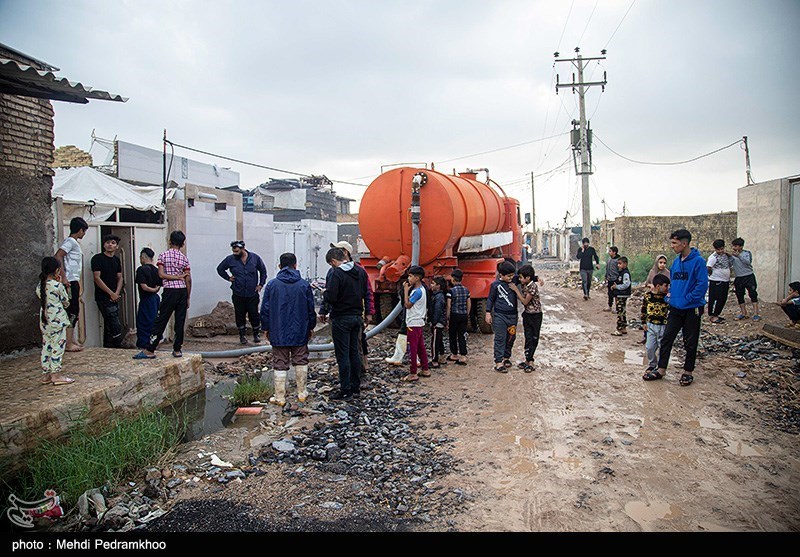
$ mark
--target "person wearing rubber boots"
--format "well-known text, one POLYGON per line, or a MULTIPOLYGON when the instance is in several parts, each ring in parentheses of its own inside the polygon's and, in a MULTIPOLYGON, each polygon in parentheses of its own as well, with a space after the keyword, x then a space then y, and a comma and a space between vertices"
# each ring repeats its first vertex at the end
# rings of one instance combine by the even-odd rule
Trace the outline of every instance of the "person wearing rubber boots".
POLYGON ((266 286, 260 311, 261 323, 265 337, 272 346, 274 396, 269 399, 271 403, 281 406, 286 405, 286 380, 290 364, 294 366, 298 401, 302 403, 307 399, 307 381, 309 354, 308 343, 312 336, 317 320, 315 311, 313 294, 310 284, 302 278, 297 268, 297 257, 292 253, 283 253, 279 259, 280 271, 266 286))
POLYGON ((246 319, 248 316, 253 330, 253 339, 256 344, 261 342, 260 334, 261 326, 258 308, 260 293, 267 279, 267 270, 262 258, 257 254, 246 250, 244 241, 238 240, 231 243, 232 254, 226 257, 217 267, 217 272, 220 277, 231 283, 232 301, 234 307, 236 325, 239 332, 241 344, 247 344, 246 331, 246 319))

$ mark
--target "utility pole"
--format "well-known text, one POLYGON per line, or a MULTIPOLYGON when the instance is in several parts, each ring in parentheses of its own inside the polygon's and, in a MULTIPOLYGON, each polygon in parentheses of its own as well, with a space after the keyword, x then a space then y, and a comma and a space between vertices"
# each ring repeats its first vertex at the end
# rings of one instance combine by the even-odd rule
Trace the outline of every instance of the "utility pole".
POLYGON ((744 147, 746 160, 746 168, 747 184, 745 185, 750 185, 754 184, 751 173, 750 158, 748 142, 748 136, 743 136, 744 147))
POLYGON ((590 157, 591 149, 591 130, 588 129, 585 110, 585 95, 586 89, 592 86, 601 86, 603 91, 607 83, 606 72, 604 72, 602 81, 592 82, 584 82, 584 69, 589 61, 605 59, 606 49, 601 50, 602 56, 584 58, 580 53, 580 48, 576 46, 575 50, 577 57, 572 59, 559 59, 559 52, 554 53, 557 62, 571 62, 578 70, 577 82, 573 72, 571 83, 560 84, 557 73, 556 92, 563 87, 572 87, 573 93, 577 92, 579 96, 580 119, 579 124, 579 137, 573 137, 573 150, 580 152, 581 162, 579 174, 582 179, 582 216, 583 236, 591 238, 591 225, 589 201, 589 177, 592 173, 590 157))
POLYGON ((532 253, 537 253, 538 249, 538 241, 536 231, 535 205, 534 182, 534 174, 535 173, 531 172, 531 197, 532 201, 531 224, 533 233, 532 242, 532 253))

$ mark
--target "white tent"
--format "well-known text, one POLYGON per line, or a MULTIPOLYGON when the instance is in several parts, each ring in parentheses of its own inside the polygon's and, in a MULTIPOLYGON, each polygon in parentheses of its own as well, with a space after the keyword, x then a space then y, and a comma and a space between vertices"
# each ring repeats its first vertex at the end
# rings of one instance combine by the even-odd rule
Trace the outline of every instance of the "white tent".
MULTIPOLYGON (((56 169, 53 183, 52 198, 61 198, 65 205, 72 205, 74 208, 65 209, 65 217, 83 216, 87 221, 104 221, 120 207, 153 212, 163 211, 162 197, 163 193, 160 187, 142 187, 134 186, 89 167, 79 167, 68 169, 56 169)), ((174 195, 174 189, 168 189, 168 199, 174 195)))

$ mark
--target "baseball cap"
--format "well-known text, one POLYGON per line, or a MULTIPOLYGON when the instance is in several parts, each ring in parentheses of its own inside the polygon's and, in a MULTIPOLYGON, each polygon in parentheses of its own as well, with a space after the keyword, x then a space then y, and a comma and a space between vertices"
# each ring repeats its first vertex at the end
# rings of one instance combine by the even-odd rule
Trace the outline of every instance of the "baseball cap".
POLYGON ((330 246, 332 248, 338 248, 342 249, 347 250, 348 253, 353 254, 353 248, 351 244, 349 242, 345 241, 340 241, 336 243, 331 243, 330 246))

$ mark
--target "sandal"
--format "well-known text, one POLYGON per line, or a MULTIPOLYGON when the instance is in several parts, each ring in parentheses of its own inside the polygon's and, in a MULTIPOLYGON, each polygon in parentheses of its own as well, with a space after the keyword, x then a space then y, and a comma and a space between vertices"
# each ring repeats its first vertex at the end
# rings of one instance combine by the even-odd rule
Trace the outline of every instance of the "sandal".
POLYGON ((445 359, 448 361, 457 362, 459 361, 457 357, 452 356, 454 355, 450 355, 445 359))
POLYGON ((173 351, 172 354, 173 357, 177 358, 181 358, 183 355, 181 351, 173 351))
POLYGON ((410 374, 410 373, 401 378, 401 381, 408 382, 414 382, 419 380, 419 378, 417 374, 410 374))
POLYGON ((430 371, 426 369, 423 369, 417 374, 421 377, 431 377, 431 373, 430 371))
POLYGON ((64 377, 64 378, 57 380, 52 381, 51 384, 56 386, 63 385, 73 384, 76 380, 68 377, 64 377))
POLYGON ((132 355, 132 359, 138 359, 136 360, 143 359, 154 359, 157 357, 154 355, 150 356, 145 353, 144 351, 140 351, 140 352, 133 356, 132 355))
POLYGON ((610 334, 613 336, 623 336, 623 333, 618 330, 616 330, 610 334))
POLYGON ((642 375, 643 380, 648 381, 658 380, 663 378, 664 376, 656 371, 657 370, 648 370, 642 375))
POLYGON ((508 368, 512 367, 512 363, 509 359, 505 359, 503 362, 503 366, 506 368, 508 368))
POLYGON ((467 362, 459 360, 458 359, 455 363, 458 365, 466 366, 468 365, 467 362))
POLYGON ((440 368, 442 364, 438 363, 440 362, 432 361, 430 364, 430 368, 435 369, 436 369, 440 368))
POLYGON ((41 378, 40 383, 43 385, 48 385, 52 384, 52 381, 48 373, 41 378))
POLYGON ((508 373, 508 369, 501 363, 500 363, 494 367, 494 371, 501 373, 508 373))
POLYGON ((742 320, 747 318, 747 316, 743 314, 739 314, 733 319, 738 320, 742 320))
POLYGON ((761 319, 760 315, 754 315, 752 318, 753 321, 760 321, 761 319))
POLYGON ((526 373, 530 373, 534 371, 534 367, 529 364, 525 363, 524 364, 522 367, 522 370, 526 373))
POLYGON ((679 383, 682 386, 688 386, 692 384, 693 380, 694 379, 692 375, 688 373, 683 373, 680 378, 679 383))

